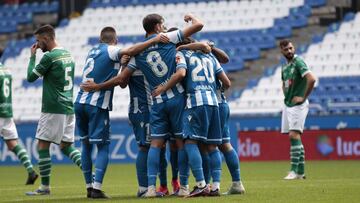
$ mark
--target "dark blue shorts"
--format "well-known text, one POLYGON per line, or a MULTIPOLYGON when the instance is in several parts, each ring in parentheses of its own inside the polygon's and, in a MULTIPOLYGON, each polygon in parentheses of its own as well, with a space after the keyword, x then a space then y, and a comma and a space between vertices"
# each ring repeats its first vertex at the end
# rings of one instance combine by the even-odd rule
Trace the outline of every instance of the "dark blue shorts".
POLYGON ((128 115, 130 123, 132 126, 136 141, 139 146, 144 146, 148 147, 150 144, 150 126, 149 122, 150 116, 148 112, 144 113, 129 113, 128 115))
POLYGON ((98 107, 85 104, 81 104, 75 103, 76 126, 80 136, 81 141, 87 139, 90 143, 94 144, 105 143, 110 143, 110 126, 109 111, 105 109, 102 109, 98 107))
POLYGON ((181 138, 183 134, 182 132, 183 124, 182 120, 182 116, 184 109, 185 104, 185 100, 184 95, 180 94, 162 103, 156 103, 151 106, 150 121, 150 125, 151 139, 169 139, 170 137, 181 138))
POLYGON ((220 122, 219 111, 217 106, 211 106, 205 105, 203 106, 199 106, 188 109, 185 109, 183 117, 184 129, 184 139, 191 139, 201 141, 207 144, 217 144, 217 145, 222 143, 222 139, 220 126, 220 122))

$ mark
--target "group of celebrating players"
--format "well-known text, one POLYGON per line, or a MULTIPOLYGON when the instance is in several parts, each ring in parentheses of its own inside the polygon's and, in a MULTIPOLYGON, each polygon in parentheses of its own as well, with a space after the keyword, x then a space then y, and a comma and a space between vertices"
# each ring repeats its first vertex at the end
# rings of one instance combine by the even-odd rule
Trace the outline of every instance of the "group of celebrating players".
MULTIPOLYGON (((243 194, 245 190, 240 178, 239 160, 236 152, 231 145, 228 125, 229 107, 223 93, 231 84, 220 64, 229 61, 227 54, 209 42, 197 42, 190 37, 194 33, 199 32, 204 26, 200 19, 191 14, 184 15, 184 20, 192 24, 184 29, 173 28, 166 30, 163 17, 157 14, 149 14, 143 20, 143 26, 146 32, 145 41, 130 47, 121 49, 117 46, 117 38, 115 29, 111 27, 104 27, 100 34, 100 43, 92 48, 87 55, 81 87, 74 104, 73 95, 74 70, 75 65, 70 53, 56 43, 54 29, 49 25, 42 26, 34 32, 37 41, 31 48, 31 55, 26 79, 31 82, 43 76, 42 111, 36 134, 38 140, 39 166, 41 185, 37 190, 25 194, 30 195, 43 195, 50 194, 51 159, 49 149, 51 143, 59 144, 62 152, 77 164, 84 174, 88 198, 109 198, 102 190, 102 184, 109 160, 109 145, 111 141, 109 112, 112 108, 113 88, 118 85, 122 88, 129 87, 130 94, 129 117, 139 148, 136 161, 136 167, 138 183, 138 197, 158 197, 170 194, 166 184, 166 167, 165 148, 168 140, 170 148, 170 159, 173 177, 172 182, 173 194, 181 197, 220 196, 221 165, 222 161, 220 150, 223 154, 233 180, 231 187, 225 194, 243 194), (81 139, 82 153, 73 147, 75 124, 81 139), (38 65, 34 66, 37 48, 47 53, 43 56, 38 65), (189 169, 197 180, 193 190, 189 189, 189 169), (91 156, 95 145, 97 149, 94 171, 91 156), (156 190, 156 180, 160 171, 160 187, 156 190)), ((33 178, 32 184, 36 180, 37 175, 34 171, 33 178)))

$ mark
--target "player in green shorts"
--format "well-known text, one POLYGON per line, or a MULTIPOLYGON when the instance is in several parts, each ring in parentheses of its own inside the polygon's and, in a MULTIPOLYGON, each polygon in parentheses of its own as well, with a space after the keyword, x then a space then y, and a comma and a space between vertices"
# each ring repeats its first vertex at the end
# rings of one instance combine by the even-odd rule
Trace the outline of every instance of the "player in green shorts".
POLYGON ((282 114, 282 120, 281 133, 288 134, 290 138, 290 150, 291 168, 289 174, 283 179, 287 180, 298 179, 305 179, 304 167, 305 165, 305 151, 301 141, 301 136, 303 132, 305 121, 309 108, 309 103, 307 99, 313 89, 315 82, 315 78, 309 68, 301 58, 295 54, 295 49, 293 43, 287 40, 282 40, 280 43, 281 52, 288 62, 282 67, 281 75, 283 92, 285 97, 284 101, 285 105, 282 114))
POLYGON ((7 146, 10 151, 14 152, 20 161, 26 169, 28 173, 28 178, 25 185, 34 184, 38 176, 34 170, 30 159, 26 150, 22 146, 18 144, 18 135, 15 124, 13 119, 12 102, 12 76, 9 70, 0 63, 0 135, 4 140, 7 146))
POLYGON ((51 143, 59 144, 62 152, 81 168, 81 155, 79 151, 71 145, 74 141, 75 120, 73 104, 73 93, 74 71, 75 63, 70 53, 66 50, 58 45, 55 39, 55 32, 53 27, 49 25, 44 25, 34 32, 37 41, 31 48, 31 55, 27 73, 27 81, 32 82, 43 76, 42 108, 41 115, 38 124, 36 135, 38 140, 39 168, 41 180, 41 184, 39 188, 33 192, 25 193, 28 195, 45 195, 50 194, 50 184, 51 158, 49 150, 51 143), (36 49, 40 48, 45 53, 39 64, 35 66, 36 49))

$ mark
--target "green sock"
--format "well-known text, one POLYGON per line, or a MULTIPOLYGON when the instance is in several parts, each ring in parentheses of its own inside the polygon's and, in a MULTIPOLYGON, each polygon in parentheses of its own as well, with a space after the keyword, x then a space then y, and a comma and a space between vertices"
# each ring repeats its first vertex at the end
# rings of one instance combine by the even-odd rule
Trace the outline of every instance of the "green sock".
POLYGON ((303 145, 301 145, 301 153, 300 155, 298 169, 297 174, 302 175, 306 172, 304 172, 305 158, 305 153, 303 145))
POLYGON ((61 151, 67 156, 77 165, 81 168, 82 164, 81 166, 81 155, 80 151, 75 148, 71 146, 70 146, 63 148, 61 151))
POLYGON ((40 174, 41 180, 41 184, 45 186, 49 186, 50 181, 51 165, 51 159, 49 149, 45 149, 41 150, 38 150, 39 156, 39 162, 38 162, 40 174))
POLYGON ((21 146, 18 143, 12 150, 12 152, 14 152, 22 164, 26 169, 28 173, 32 173, 34 172, 32 163, 31 162, 28 155, 26 150, 21 146))
POLYGON ((291 168, 290 170, 295 172, 296 174, 298 170, 299 161, 301 153, 301 147, 302 145, 301 140, 294 139, 290 139, 291 146, 290 149, 291 168))

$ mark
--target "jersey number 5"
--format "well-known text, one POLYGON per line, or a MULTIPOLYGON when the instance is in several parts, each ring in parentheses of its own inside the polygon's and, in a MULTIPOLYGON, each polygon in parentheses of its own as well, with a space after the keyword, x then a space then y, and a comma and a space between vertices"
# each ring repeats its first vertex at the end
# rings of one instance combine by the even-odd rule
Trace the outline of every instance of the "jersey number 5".
POLYGON ((73 85, 73 81, 71 76, 69 74, 71 73, 72 69, 73 68, 69 66, 65 68, 65 80, 68 84, 64 86, 64 91, 68 91, 72 89, 73 85))
POLYGON ((155 75, 159 77, 163 77, 168 72, 168 68, 164 61, 162 59, 160 54, 157 51, 153 51, 149 53, 146 58, 147 62, 151 67, 152 71, 156 74, 155 75), (155 61, 153 60, 154 58, 155 60, 155 61))

